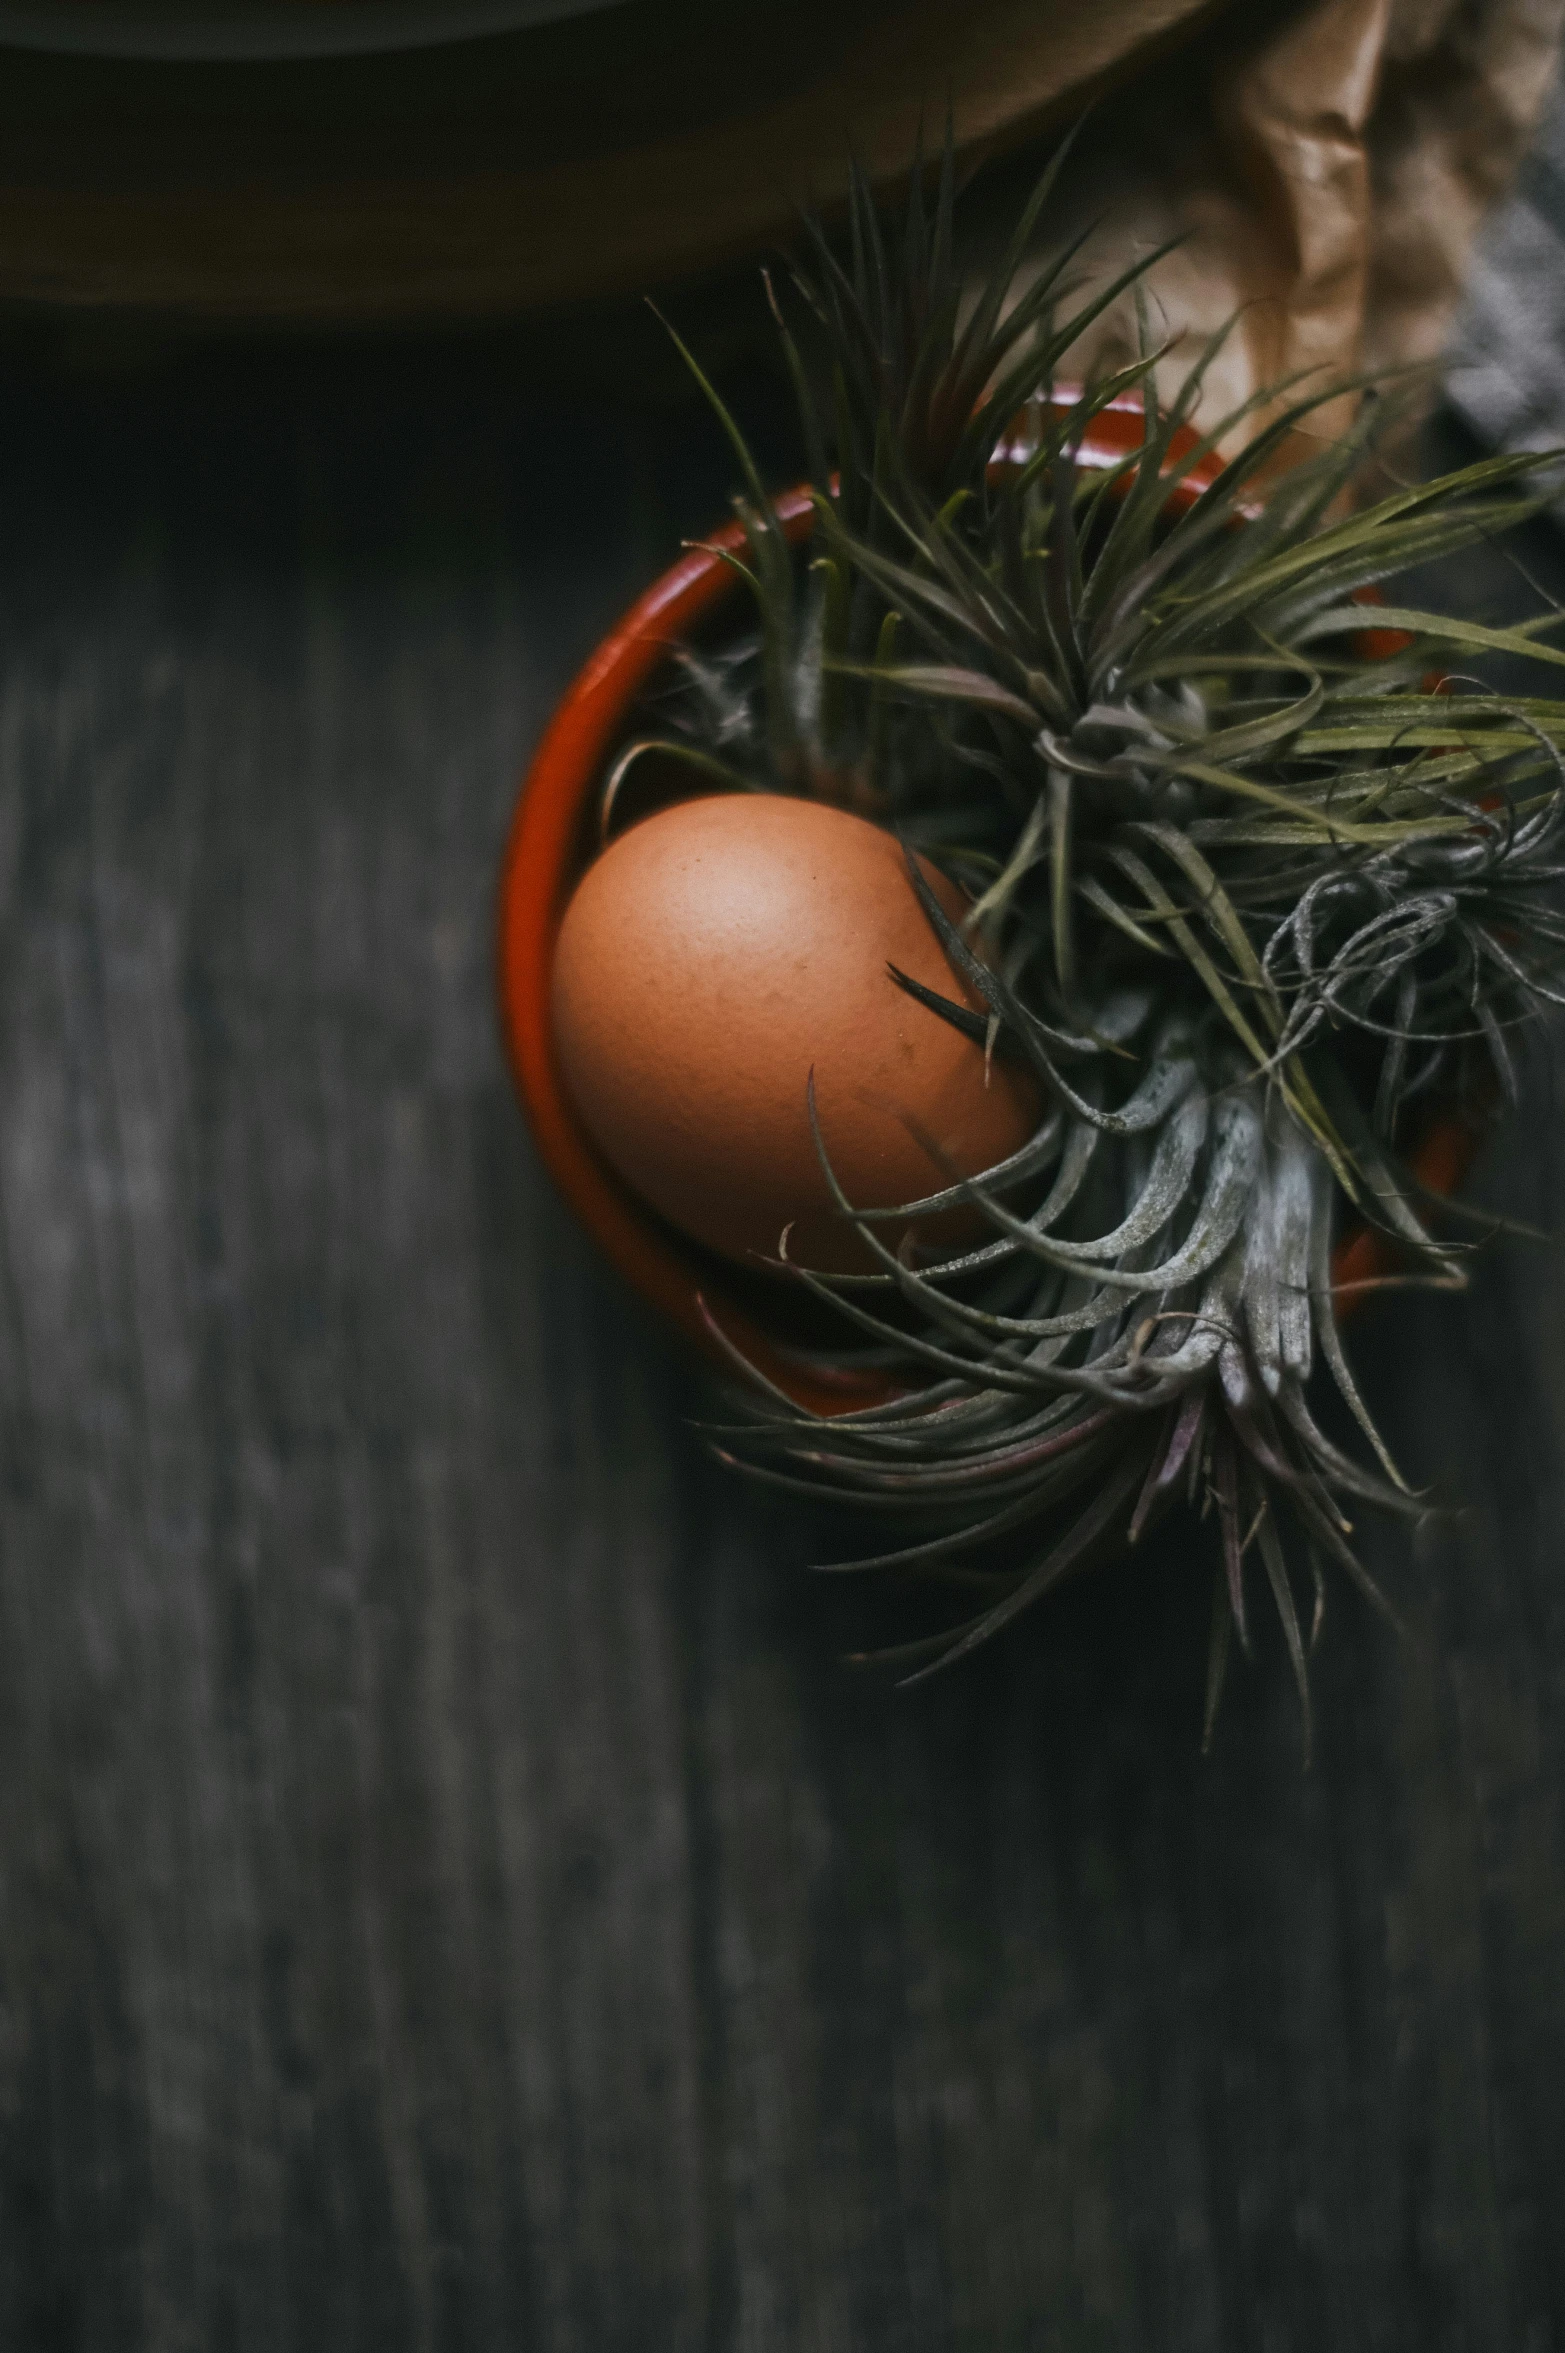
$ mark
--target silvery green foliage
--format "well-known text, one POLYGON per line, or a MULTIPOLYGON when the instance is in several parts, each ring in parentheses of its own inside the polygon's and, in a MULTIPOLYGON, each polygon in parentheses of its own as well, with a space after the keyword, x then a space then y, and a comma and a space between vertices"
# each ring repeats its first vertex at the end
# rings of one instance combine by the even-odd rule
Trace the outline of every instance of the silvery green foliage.
POLYGON ((1280 1616, 1309 1725, 1306 1668, 1331 1563, 1386 1608, 1349 1544, 1349 1502, 1415 1509, 1356 1392, 1339 1340, 1331 1254, 1345 1214, 1388 1233, 1409 1276, 1460 1286, 1467 1254, 1435 1229, 1404 1159, 1429 1113, 1476 1122, 1514 1090, 1514 1037, 1559 989, 1563 705, 1496 697, 1449 674, 1497 651, 1559 667, 1549 613, 1515 631, 1381 601, 1375 660, 1364 658, 1365 596, 1414 566, 1505 530, 1550 496, 1540 459, 1513 455, 1364 499, 1382 398, 1363 386, 1353 431, 1283 472, 1277 463, 1341 384, 1281 386, 1204 434, 1191 427, 1214 344, 1163 406, 1155 350, 1067 401, 1053 371, 1104 305, 1134 295, 1142 263, 1073 312, 1066 252, 1009 297, 1059 165, 1056 159, 988 281, 969 286, 956 249, 950 155, 929 201, 916 173, 898 251, 857 185, 845 258, 814 228, 795 278, 797 332, 774 307, 797 392, 818 519, 803 557, 788 546, 740 432, 709 388, 740 461, 754 627, 721 649, 690 649, 659 715, 616 764, 608 798, 649 747, 736 788, 829 795, 895 829, 960 987, 947 999, 893 976, 986 1047, 1030 1065, 1042 1108, 1037 1135, 978 1183, 935 1179, 924 1203, 874 1213, 836 1193, 875 1270, 852 1278, 791 1270, 905 1391, 889 1404, 818 1420, 751 1377, 737 1424, 713 1441, 761 1478, 867 1507, 895 1533, 858 1567, 955 1575, 984 1589, 976 1615, 897 1656, 919 1674, 972 1650, 1073 1569, 1185 1497, 1218 1528, 1208 1730, 1233 1636, 1249 1645, 1246 1582, 1253 1558, 1280 1616), (991 1237, 958 1257, 924 1263, 882 1233, 965 1202, 991 1237), (1141 440, 1115 467, 1078 462, 1094 419, 1129 393, 1141 403, 1141 440), (1309 1399, 1322 1368, 1363 1429, 1362 1463, 1322 1431, 1309 1399), (972 895, 959 931, 924 886, 913 851, 936 858, 972 895))

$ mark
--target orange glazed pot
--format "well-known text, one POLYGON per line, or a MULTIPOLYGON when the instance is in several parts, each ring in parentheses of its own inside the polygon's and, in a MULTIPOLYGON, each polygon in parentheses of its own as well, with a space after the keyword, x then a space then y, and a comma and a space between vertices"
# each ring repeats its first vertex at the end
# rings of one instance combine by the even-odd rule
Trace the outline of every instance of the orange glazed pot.
MULTIPOLYGON (((743 529, 729 521, 688 552, 638 598, 567 689, 534 756, 517 804, 501 874, 498 916, 498 989, 501 1021, 519 1094, 541 1156, 575 1215, 620 1274, 711 1362, 731 1371, 733 1349, 807 1412, 844 1412, 896 1393, 883 1375, 825 1369, 791 1346, 756 1307, 756 1290, 666 1226, 603 1162, 575 1113, 558 1068, 552 1035, 551 986, 556 945, 567 902, 596 848, 596 802, 606 765, 624 738, 636 699, 687 635, 737 592, 738 578, 723 558, 743 547, 743 529)), ((1139 447, 1145 426, 1139 398, 1122 394, 1096 415, 1076 454, 1080 467, 1107 472, 1139 447)), ((1447 1123, 1433 1131, 1414 1161, 1414 1173, 1433 1190, 1450 1191, 1463 1175, 1473 1147, 1468 1131, 1447 1123)), ((1390 1261, 1380 1235, 1361 1230, 1338 1250, 1338 1277, 1355 1291, 1388 1270, 1390 1261)), ((774 509, 791 544, 805 542, 816 522, 811 493, 803 486, 780 495, 774 509)), ((1184 513, 1219 474, 1221 460, 1210 454, 1169 487, 1169 514, 1184 513)), ((1176 461, 1193 447, 1197 436, 1188 427, 1171 448, 1176 461)), ((1075 391, 1061 387, 1055 405, 1074 406, 1075 391)), ((1367 659, 1400 648, 1365 644, 1367 659)), ((1364 637, 1384 640, 1397 633, 1366 630, 1364 637)))

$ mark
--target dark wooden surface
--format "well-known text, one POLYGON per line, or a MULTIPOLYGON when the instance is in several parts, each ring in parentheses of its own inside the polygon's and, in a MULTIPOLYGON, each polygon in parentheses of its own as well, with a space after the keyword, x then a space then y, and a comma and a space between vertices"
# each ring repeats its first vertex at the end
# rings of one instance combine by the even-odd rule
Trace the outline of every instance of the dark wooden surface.
MULTIPOLYGON (((1211 1761, 1197 1758, 1206 1559, 1189 1541, 1081 1585, 962 1673, 903 1697, 834 1663, 866 1617, 804 1570, 832 1533, 754 1500, 705 1463, 687 1427, 700 1392, 591 1258, 540 1176, 510 1093, 490 1007, 491 891, 518 770, 558 690, 632 587, 719 504, 726 465, 704 418, 530 388, 519 365, 477 344, 438 352, 210 356, 136 374, 17 364, 4 399, 0 465, 0 2345, 91 2353, 431 2348, 1124 2348, 1547 2353, 1565 2342, 1565 1578, 1565 1272, 1552 1248, 1499 1247, 1470 1306, 1415 1302, 1362 1335, 1360 1356, 1409 1466, 1467 1509, 1419 1533, 1365 1538, 1413 1629, 1401 1648, 1339 1590, 1319 1665, 1317 1764, 1304 1776, 1280 1646, 1238 1684, 1211 1761)), ((1565 1185, 1547 1078, 1481 1190, 1558 1227, 1565 1185)))

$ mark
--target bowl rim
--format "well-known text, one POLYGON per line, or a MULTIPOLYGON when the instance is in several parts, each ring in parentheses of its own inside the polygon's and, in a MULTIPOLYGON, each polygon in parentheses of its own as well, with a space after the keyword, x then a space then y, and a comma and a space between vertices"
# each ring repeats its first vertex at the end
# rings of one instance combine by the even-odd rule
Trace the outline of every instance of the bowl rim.
MULTIPOLYGON (((698 1268, 673 1231, 644 1206, 598 1155, 571 1104, 554 1051, 550 987, 556 942, 569 895, 590 857, 589 821, 592 799, 637 695, 691 628, 738 592, 738 575, 726 559, 745 544, 742 526, 728 520, 653 580, 609 631, 561 696, 523 779, 513 813, 498 889, 496 976, 500 1024, 518 1093, 540 1156, 562 1196, 617 1272, 709 1363, 731 1374, 744 1367, 806 1412, 830 1417, 907 1392, 884 1376, 824 1367, 791 1351, 711 1270, 698 1268)), ((1143 442, 1146 421, 1138 394, 1122 392, 1097 412, 1078 448, 1078 463, 1100 473, 1119 467, 1143 442)), ((1473 1148, 1467 1129, 1443 1120, 1413 1156, 1413 1172, 1431 1191, 1450 1192, 1464 1173, 1473 1148)), ((1335 1275, 1356 1296, 1388 1269, 1383 1237, 1368 1227, 1338 1247, 1335 1275)), ((815 522, 814 493, 804 484, 779 494, 772 507, 791 546, 808 540, 815 522)), ((1207 450, 1170 486, 1168 507, 1186 512, 1221 472, 1223 458, 1207 450)), ((1168 459, 1177 465, 1198 448, 1198 433, 1186 425, 1172 439, 1168 459)), ((1060 384, 1050 398, 1056 410, 1075 406, 1080 388, 1060 384)), ((1023 444, 1013 441, 997 462, 1015 462, 1023 444)))
POLYGON ((280 0, 117 0, 113 9, 81 6, 81 0, 0 0, 0 45, 57 56, 160 62, 272 63, 371 56, 433 48, 549 25, 613 5, 615 0, 280 0))

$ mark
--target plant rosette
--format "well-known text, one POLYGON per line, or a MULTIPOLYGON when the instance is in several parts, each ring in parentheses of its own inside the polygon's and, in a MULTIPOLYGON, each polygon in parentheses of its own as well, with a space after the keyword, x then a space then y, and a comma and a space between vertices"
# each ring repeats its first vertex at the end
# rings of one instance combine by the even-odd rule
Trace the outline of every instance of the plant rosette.
POLYGON ((986 281, 958 262, 948 161, 931 199, 915 176, 895 253, 864 189, 855 188, 846 260, 815 230, 795 281, 804 333, 777 316, 801 411, 809 480, 774 497, 709 385, 745 479, 735 518, 662 575, 603 643, 559 705, 521 793, 500 888, 501 1011, 519 1088, 544 1160, 589 1232, 641 1294, 734 1380, 734 1420, 713 1442, 757 1478, 867 1510, 879 1569, 981 1584, 979 1613, 888 1656, 918 1675, 970 1651, 1056 1583, 1186 1500, 1215 1524, 1207 1736, 1256 1571, 1280 1621, 1309 1729, 1307 1661, 1333 1567, 1392 1615, 1348 1540, 1347 1502, 1418 1509, 1353 1385, 1338 1333, 1347 1305, 1385 1281, 1462 1285, 1468 1252, 1435 1229, 1426 1203, 1457 1184, 1479 1128, 1514 1087, 1514 1040, 1555 995, 1565 936, 1555 908, 1565 709, 1433 681, 1497 650, 1559 663, 1538 623, 1507 631, 1386 602, 1385 581, 1536 510, 1540 460, 1504 459, 1348 507, 1372 446, 1373 400, 1349 435, 1278 471, 1335 387, 1287 388, 1203 434, 1191 422, 1214 345, 1164 405, 1151 348, 1099 385, 1065 388, 1055 368, 1099 310, 1135 291, 1142 263, 1069 314, 1061 259, 1022 277, 1053 166, 986 281), (1362 1430, 1363 1458, 1321 1429, 1314 1396, 1323 1372, 1362 1430))

